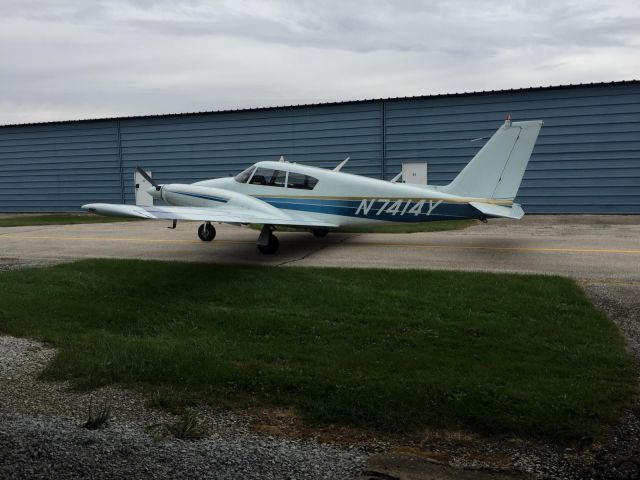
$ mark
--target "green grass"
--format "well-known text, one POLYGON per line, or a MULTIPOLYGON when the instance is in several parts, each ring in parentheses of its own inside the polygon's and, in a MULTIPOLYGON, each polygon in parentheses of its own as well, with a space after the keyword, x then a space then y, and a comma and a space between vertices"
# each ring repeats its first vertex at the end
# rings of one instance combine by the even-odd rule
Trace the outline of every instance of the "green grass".
POLYGON ((139 387, 155 395, 155 404, 208 402, 213 405, 292 405, 310 422, 340 422, 391 431, 416 430, 426 426, 464 428, 486 433, 503 433, 563 440, 598 434, 603 425, 612 422, 637 389, 635 373, 617 328, 589 302, 573 281, 557 277, 422 271, 277 268, 132 261, 94 260, 43 268, 0 273, 0 332, 48 341, 61 349, 44 374, 47 378, 70 379, 83 388, 115 383, 139 387))
POLYGON ((96 223, 104 223, 128 221, 136 221, 141 219, 118 217, 108 217, 89 214, 46 214, 44 215, 19 215, 7 217, 0 217, 0 227, 34 226, 57 225, 96 223))

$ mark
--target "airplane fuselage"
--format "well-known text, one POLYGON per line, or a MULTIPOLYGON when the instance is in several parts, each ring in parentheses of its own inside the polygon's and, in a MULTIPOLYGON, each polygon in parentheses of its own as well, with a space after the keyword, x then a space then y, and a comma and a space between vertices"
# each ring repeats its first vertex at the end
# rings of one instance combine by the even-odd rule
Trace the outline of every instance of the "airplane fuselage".
POLYGON ((385 222, 399 223, 472 218, 478 219, 488 217, 468 203, 474 201, 510 206, 512 201, 465 198, 439 191, 435 187, 396 183, 340 172, 284 162, 258 162, 244 181, 237 180, 240 176, 207 180, 188 185, 180 184, 163 185, 157 197, 174 206, 214 207, 235 197, 234 193, 261 201, 245 207, 252 208, 266 204, 276 208, 271 213, 281 210, 295 217, 296 212, 330 223, 341 226, 375 224, 385 222), (309 177, 314 185, 296 184, 288 179, 309 177), (257 181, 256 176, 262 171, 273 172, 268 179, 257 181))

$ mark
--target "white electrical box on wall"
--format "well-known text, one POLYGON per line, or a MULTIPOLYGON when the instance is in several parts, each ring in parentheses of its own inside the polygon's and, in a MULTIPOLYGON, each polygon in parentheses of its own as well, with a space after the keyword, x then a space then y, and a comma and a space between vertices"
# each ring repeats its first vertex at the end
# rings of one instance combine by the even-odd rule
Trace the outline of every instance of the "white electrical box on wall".
MULTIPOLYGON (((134 173, 135 197, 136 205, 145 206, 153 206, 153 198, 147 191, 148 188, 152 187, 151 183, 150 183, 136 170, 134 173)), ((150 176, 152 176, 152 172, 148 171, 146 173, 150 176)))
POLYGON ((402 163, 402 178, 404 183, 412 184, 427 185, 427 163, 424 162, 420 163, 402 163))

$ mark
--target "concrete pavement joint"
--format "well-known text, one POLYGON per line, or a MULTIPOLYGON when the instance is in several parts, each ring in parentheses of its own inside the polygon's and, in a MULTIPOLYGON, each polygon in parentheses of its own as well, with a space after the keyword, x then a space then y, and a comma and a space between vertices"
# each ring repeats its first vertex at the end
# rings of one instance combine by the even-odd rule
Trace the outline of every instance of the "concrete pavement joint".
POLYGON ((343 238, 337 242, 324 243, 319 246, 319 248, 312 250, 305 254, 300 257, 284 261, 274 266, 278 267, 287 265, 307 259, 311 256, 322 251, 323 250, 332 245, 338 245, 342 244, 348 240, 360 236, 358 233, 354 235, 348 236, 343 238))

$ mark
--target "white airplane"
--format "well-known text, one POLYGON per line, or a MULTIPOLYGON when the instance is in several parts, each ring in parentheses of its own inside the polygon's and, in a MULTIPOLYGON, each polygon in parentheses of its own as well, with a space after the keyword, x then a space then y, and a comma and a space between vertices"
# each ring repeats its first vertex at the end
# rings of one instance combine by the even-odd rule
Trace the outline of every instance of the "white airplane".
POLYGON ((514 200, 543 122, 539 121, 512 122, 508 118, 455 179, 447 186, 437 186, 396 183, 397 177, 392 182, 339 172, 348 159, 332 170, 279 161, 260 161, 234 177, 212 179, 189 184, 157 184, 138 166, 139 170, 154 186, 147 191, 156 199, 163 201, 170 206, 141 206, 92 203, 81 208, 102 215, 172 220, 174 229, 178 220, 205 222, 198 229, 199 239, 210 242, 217 234, 212 222, 240 225, 256 224, 263 225, 256 245, 263 254, 273 254, 278 250, 279 242, 273 231, 282 226, 308 230, 318 237, 324 237, 330 230, 346 226, 462 219, 523 218, 524 211, 514 200))

